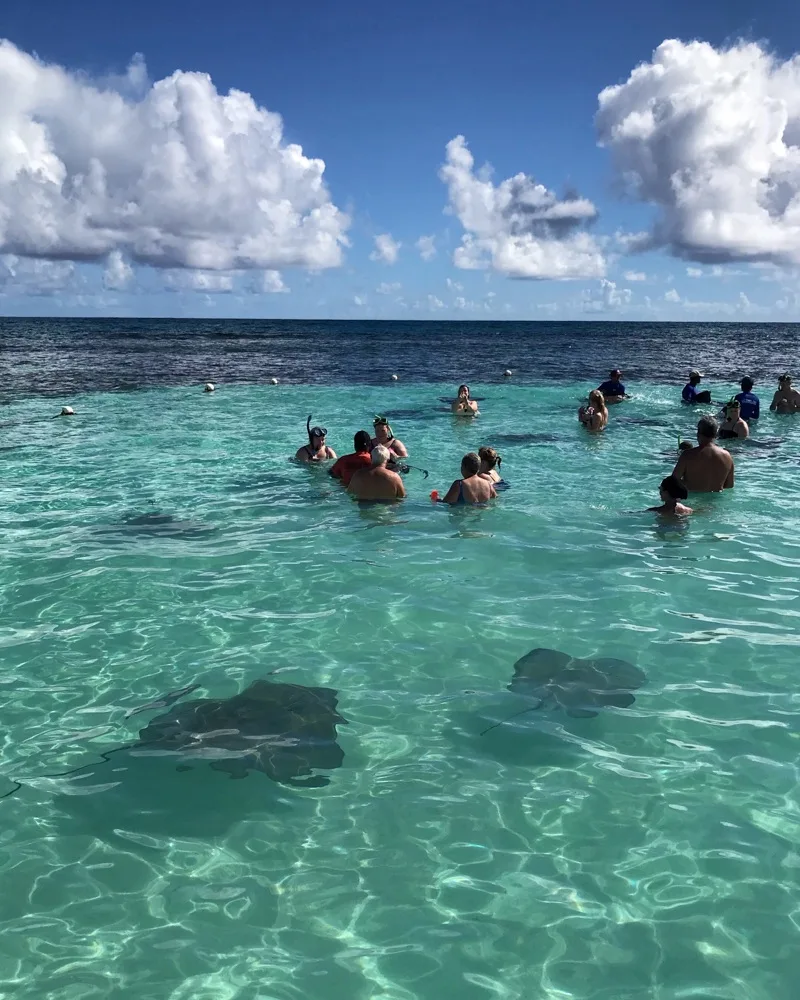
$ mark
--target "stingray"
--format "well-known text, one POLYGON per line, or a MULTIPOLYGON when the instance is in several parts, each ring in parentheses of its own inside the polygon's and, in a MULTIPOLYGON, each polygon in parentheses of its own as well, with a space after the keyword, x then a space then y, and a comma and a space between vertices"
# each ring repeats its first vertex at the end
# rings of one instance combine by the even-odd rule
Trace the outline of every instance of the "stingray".
POLYGON ((559 440, 558 436, 552 433, 546 432, 541 432, 537 433, 514 433, 495 435, 492 439, 495 444, 515 445, 520 445, 544 442, 553 442, 559 440))
POLYGON ((200 538, 211 534, 216 530, 213 526, 196 521, 177 519, 172 514, 157 512, 146 512, 148 513, 131 514, 124 518, 121 524, 117 526, 105 526, 97 530, 106 533, 118 533, 170 538, 200 538))
POLYGON ((139 733, 140 740, 132 749, 136 755, 178 755, 182 758, 210 760, 210 768, 227 772, 233 778, 246 778, 249 770, 260 771, 278 783, 302 787, 320 787, 329 784, 329 778, 313 774, 312 769, 330 770, 341 766, 345 755, 337 742, 337 724, 347 724, 337 710, 337 692, 333 689, 272 682, 262 679, 254 682, 243 692, 228 699, 200 699, 186 702, 155 718, 139 733))
MULTIPOLYGON (((628 708, 636 701, 631 693, 646 682, 645 674, 637 667, 625 661, 611 658, 597 658, 589 659, 573 658, 559 651, 543 648, 536 648, 514 663, 514 676, 507 689, 537 702, 512 716, 507 721, 527 712, 543 709, 561 709, 571 718, 594 718, 604 707, 628 708)), ((484 732, 503 724, 498 722, 484 732)))

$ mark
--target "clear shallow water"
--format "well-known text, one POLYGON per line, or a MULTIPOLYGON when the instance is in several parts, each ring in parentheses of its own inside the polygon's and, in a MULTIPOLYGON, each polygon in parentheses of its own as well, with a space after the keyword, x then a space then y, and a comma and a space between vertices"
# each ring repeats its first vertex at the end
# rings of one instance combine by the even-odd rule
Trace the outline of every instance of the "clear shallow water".
POLYGON ((4 718, 0 793, 23 787, 0 803, 0 995, 32 997, 187 998, 525 998, 789 1000, 797 995, 800 849, 796 673, 798 649, 800 422, 766 415, 755 440, 783 439, 776 447, 736 446, 737 487, 723 496, 695 499, 696 515, 682 528, 644 514, 693 415, 675 404, 675 387, 654 385, 614 412, 606 435, 589 439, 575 424, 576 400, 592 382, 564 385, 472 385, 486 399, 476 425, 455 422, 437 402, 453 385, 223 387, 211 397, 188 387, 70 397, 76 417, 49 421, 53 401, 20 398, 4 408, 0 520, 4 542, 0 616, 4 718), (174 760, 99 754, 130 742, 156 711, 125 720, 125 712, 175 688, 199 681, 204 696, 224 697, 277 668, 294 668, 277 679, 338 689, 345 760, 327 788, 299 791, 279 787, 257 772, 240 782, 204 767, 177 773, 174 760), (633 708, 586 721, 531 713, 480 737, 479 732, 521 707, 507 688, 515 659, 536 646, 626 658, 648 674, 633 708), (340 455, 375 412, 402 410, 393 428, 431 478, 408 475, 409 498, 402 506, 362 509, 319 470, 294 467, 285 457, 304 441, 305 416, 312 411, 340 455), (429 489, 449 486, 464 451, 497 442, 511 488, 492 509, 451 511, 428 501, 429 489), (125 528, 124 517, 155 510, 185 522, 173 537, 125 528), (523 432, 553 436, 530 446, 501 440, 523 432), (77 776, 43 777, 94 762, 77 776))

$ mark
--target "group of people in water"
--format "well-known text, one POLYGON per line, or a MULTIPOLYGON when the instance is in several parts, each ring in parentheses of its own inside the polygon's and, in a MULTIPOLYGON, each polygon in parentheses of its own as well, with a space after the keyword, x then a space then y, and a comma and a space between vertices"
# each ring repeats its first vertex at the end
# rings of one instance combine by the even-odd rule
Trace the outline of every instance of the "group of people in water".
MULTIPOLYGON (((340 481, 350 494, 363 501, 382 501, 402 499, 407 495, 400 472, 408 472, 410 467, 402 460, 408 457, 408 449, 393 433, 388 417, 376 414, 373 423, 373 435, 361 429, 354 436, 354 451, 339 458, 327 442, 327 428, 311 425, 311 416, 307 421, 308 444, 301 446, 294 455, 297 461, 305 463, 334 462, 328 473, 340 481)), ((464 456, 461 463, 461 477, 453 482, 445 496, 440 498, 437 491, 431 492, 432 499, 449 504, 481 504, 497 496, 497 488, 507 488, 499 472, 502 459, 494 449, 486 446, 464 456)), ((449 402, 453 415, 471 417, 478 415, 478 403, 471 399, 468 385, 460 385, 456 398, 449 402)))
MULTIPOLYGON (((735 480, 734 460, 729 451, 717 444, 718 440, 743 440, 749 437, 749 422, 760 419, 760 399, 755 395, 753 378, 745 377, 740 382, 741 391, 720 406, 719 418, 704 414, 697 423, 697 445, 687 441, 680 442, 678 459, 672 473, 660 483, 661 505, 648 510, 677 515, 690 514, 693 510, 684 503, 690 492, 716 492, 732 488, 735 480)), ((387 416, 376 415, 372 434, 360 429, 354 436, 354 452, 339 458, 327 444, 327 429, 307 423, 309 442, 298 450, 295 457, 300 463, 334 461, 329 470, 331 476, 341 481, 350 494, 361 500, 396 500, 407 496, 400 472, 409 472, 407 447, 394 435, 387 416)), ((483 503, 496 497, 498 491, 509 487, 500 474, 501 458, 493 448, 485 446, 464 456, 461 463, 461 476, 453 482, 442 498, 434 489, 431 498, 450 505, 483 503)), ((630 398, 622 381, 622 371, 616 367, 609 374, 609 378, 592 391, 578 412, 579 422, 591 433, 600 433, 608 424, 610 407, 630 398)), ((780 375, 770 410, 780 413, 800 413, 800 392, 793 388, 789 373, 780 375)), ((682 392, 682 402, 687 405, 712 404, 711 392, 699 389, 703 374, 693 369, 682 392)), ((447 400, 454 415, 468 417, 479 416, 478 402, 471 397, 469 386, 461 384, 454 399, 447 400)))

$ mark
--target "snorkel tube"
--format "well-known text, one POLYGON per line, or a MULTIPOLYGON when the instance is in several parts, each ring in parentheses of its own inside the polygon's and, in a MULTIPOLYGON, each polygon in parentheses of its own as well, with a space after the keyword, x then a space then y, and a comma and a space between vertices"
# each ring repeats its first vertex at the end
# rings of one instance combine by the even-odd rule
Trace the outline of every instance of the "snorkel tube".
POLYGON ((311 428, 311 422, 313 414, 309 414, 307 418, 307 433, 310 445, 312 443, 311 428))

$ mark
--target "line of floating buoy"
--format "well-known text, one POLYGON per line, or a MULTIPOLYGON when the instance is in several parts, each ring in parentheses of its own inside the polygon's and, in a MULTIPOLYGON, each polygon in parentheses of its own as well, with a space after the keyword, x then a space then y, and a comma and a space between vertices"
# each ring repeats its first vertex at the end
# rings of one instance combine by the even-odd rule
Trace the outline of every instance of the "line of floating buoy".
POLYGON ((215 384, 209 382, 205 384, 204 391, 208 393, 214 392, 215 390, 215 384))
POLYGON ((67 406, 63 406, 59 415, 60 416, 69 416, 74 415, 74 408, 67 406))
POLYGON ((509 369, 506 369, 503 373, 504 378, 505 377, 510 377, 513 375, 513 371, 509 369))
POLYGON ((393 381, 397 381, 398 380, 398 376, 396 374, 392 374, 391 376, 391 380, 393 381))

